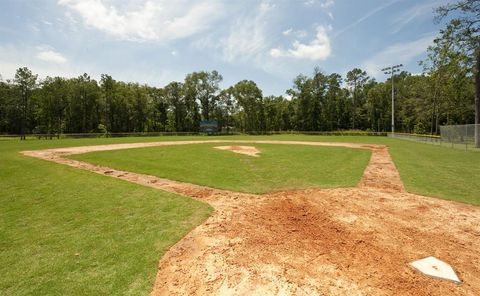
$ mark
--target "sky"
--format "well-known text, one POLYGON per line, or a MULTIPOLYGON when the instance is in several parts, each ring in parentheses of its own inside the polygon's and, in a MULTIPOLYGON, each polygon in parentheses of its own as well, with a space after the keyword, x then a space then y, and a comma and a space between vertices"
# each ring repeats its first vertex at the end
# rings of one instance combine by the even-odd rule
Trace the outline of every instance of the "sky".
POLYGON ((4 80, 13 78, 18 67, 28 67, 41 78, 48 76, 74 77, 87 73, 97 80, 101 74, 110 74, 114 79, 161 87, 173 81, 182 81, 187 73, 217 70, 223 77, 222 87, 227 87, 245 79, 254 80, 266 95, 284 95, 286 90, 292 87, 292 81, 299 74, 311 75, 316 66, 327 74, 338 73, 344 76, 352 68, 361 68, 380 82, 387 77, 379 70, 387 66, 403 63, 405 71, 415 74, 422 72, 417 62, 425 57, 426 52, 442 25, 433 22, 433 9, 449 0, 195 0, 0 0, 0 74, 4 80))

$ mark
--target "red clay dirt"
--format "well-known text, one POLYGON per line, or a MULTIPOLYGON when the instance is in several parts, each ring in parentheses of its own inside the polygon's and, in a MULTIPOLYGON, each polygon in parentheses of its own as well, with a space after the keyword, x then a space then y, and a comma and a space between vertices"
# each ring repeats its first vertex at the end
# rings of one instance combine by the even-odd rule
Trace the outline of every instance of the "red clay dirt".
POLYGON ((22 152, 23 154, 64 164, 159 189, 184 195, 207 202, 215 208, 213 215, 176 244, 161 258, 152 295, 480 295, 480 207, 406 193, 386 146, 342 143, 275 141, 176 141, 170 142, 123 144, 65 148, 22 152), (316 189, 284 191, 259 195, 234 192, 167 180, 151 176, 117 170, 64 158, 68 155, 88 152, 159 146, 208 143, 224 142, 337 146, 372 150, 372 157, 358 186, 354 188, 316 189), (428 256, 434 256, 452 265, 463 282, 461 285, 427 277, 409 267, 407 263, 428 256))

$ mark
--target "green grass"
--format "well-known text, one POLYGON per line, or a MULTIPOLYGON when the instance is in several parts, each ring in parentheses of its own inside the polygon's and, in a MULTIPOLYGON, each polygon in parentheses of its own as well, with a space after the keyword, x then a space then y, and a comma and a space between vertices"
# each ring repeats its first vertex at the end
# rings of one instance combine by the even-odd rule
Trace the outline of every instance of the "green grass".
POLYGON ((413 143, 400 140, 396 140, 390 144, 392 156, 396 164, 407 190, 410 192, 452 200, 476 205, 480 205, 480 153, 475 151, 465 151, 436 146, 429 144, 417 143, 413 143))
MULTIPOLYGON (((16 140, 0 141, 0 268, 0 295, 85 295, 112 294, 145 295, 150 292, 155 277, 158 260, 165 250, 206 218, 212 210, 209 206, 189 199, 68 167, 19 155, 17 151, 59 147, 149 141, 199 139, 219 139, 206 137, 185 137, 133 138, 64 140, 30 140, 23 142, 16 140)), ((480 205, 480 153, 380 137, 333 137, 278 135, 280 136, 226 137, 222 139, 255 139, 357 142, 387 144, 408 190, 416 193, 480 205)), ((312 146, 316 150, 312 152, 312 163, 318 160, 315 153, 331 153, 312 146)), ((329 167, 323 167, 311 174, 326 171, 336 173, 329 167)), ((223 151, 225 157, 247 157, 223 151)))
MULTIPOLYGON (((381 144, 389 146, 390 153, 400 173, 403 182, 409 192, 471 204, 480 205, 480 151, 453 149, 446 146, 441 146, 385 137, 343 136, 320 136, 298 135, 276 135, 274 136, 251 136, 217 137, 211 139, 246 139, 259 140, 263 139, 270 140, 313 141, 329 141, 362 143, 381 144)), ((204 137, 190 137, 187 139, 207 139, 204 137)), ((186 139, 186 138, 166 138, 164 139, 186 139)), ((156 141, 152 138, 146 139, 150 141, 156 141)), ((312 147, 317 149, 320 147, 312 147)))
POLYGON ((3 141, 0 145, 0 259, 0 295, 147 295, 152 289, 159 259, 165 251, 210 214, 211 208, 207 205, 190 199, 64 166, 19 155, 18 150, 45 148, 55 146, 82 145, 97 142, 89 140, 49 141, 32 140, 21 143, 17 141, 3 141))
POLYGON ((328 137, 314 136, 302 136, 280 135, 273 138, 277 140, 329 141, 381 144, 389 146, 390 153, 393 159, 407 190, 412 193, 452 200, 475 205, 480 205, 480 151, 467 151, 459 149, 453 149, 448 147, 397 139, 383 137, 339 136, 328 137))
POLYGON ((262 193, 286 189, 315 187, 353 187, 359 182, 371 155, 370 151, 358 149, 288 145, 255 144, 254 146, 261 151, 261 157, 255 157, 214 149, 213 147, 221 145, 229 145, 228 143, 222 144, 201 144, 133 149, 90 153, 70 156, 72 158, 96 164, 104 165, 117 169, 142 173, 170 179, 236 191, 255 193, 262 193))

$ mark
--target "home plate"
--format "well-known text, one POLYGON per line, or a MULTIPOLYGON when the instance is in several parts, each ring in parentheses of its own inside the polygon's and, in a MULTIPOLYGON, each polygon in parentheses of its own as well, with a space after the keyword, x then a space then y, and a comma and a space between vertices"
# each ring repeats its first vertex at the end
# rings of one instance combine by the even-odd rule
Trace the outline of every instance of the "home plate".
POLYGON ((456 274, 452 267, 448 264, 432 256, 409 263, 409 265, 426 275, 430 276, 434 278, 442 279, 451 281, 460 285, 461 281, 456 274))

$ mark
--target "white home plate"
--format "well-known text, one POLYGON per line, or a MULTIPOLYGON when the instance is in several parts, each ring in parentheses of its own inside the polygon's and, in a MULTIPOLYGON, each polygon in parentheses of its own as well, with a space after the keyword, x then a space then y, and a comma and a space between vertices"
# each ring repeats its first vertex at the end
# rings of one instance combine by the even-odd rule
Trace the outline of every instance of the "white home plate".
POLYGON ((432 256, 409 263, 409 265, 426 275, 436 278, 441 279, 448 280, 458 284, 462 283, 461 282, 452 267, 448 264, 432 256))

